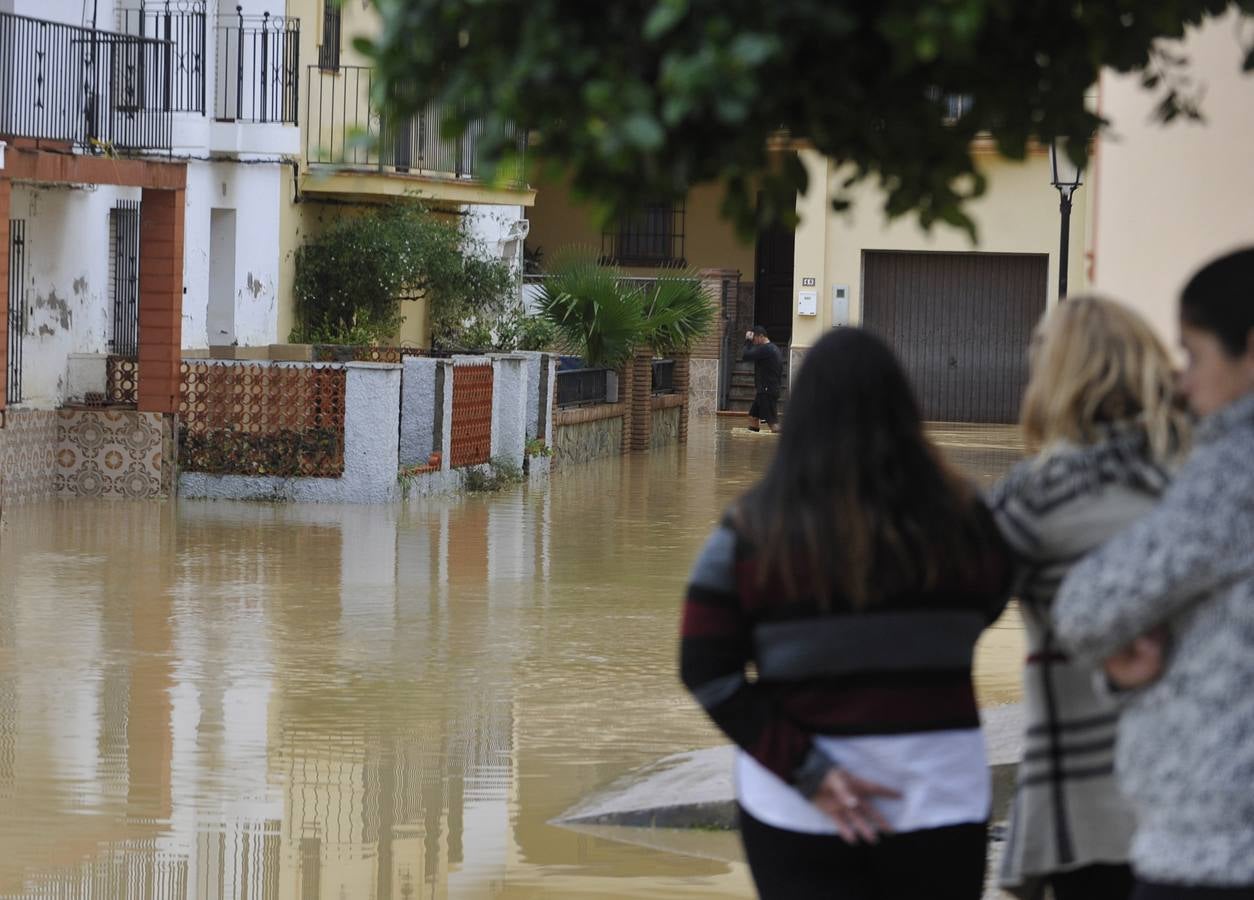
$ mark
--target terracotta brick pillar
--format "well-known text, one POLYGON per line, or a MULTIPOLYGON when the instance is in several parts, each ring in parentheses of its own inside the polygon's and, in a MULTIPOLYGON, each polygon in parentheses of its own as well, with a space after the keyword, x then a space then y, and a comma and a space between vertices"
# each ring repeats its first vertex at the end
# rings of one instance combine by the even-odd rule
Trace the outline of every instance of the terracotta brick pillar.
POLYGON ((633 392, 634 379, 633 374, 633 360, 630 360, 617 371, 618 387, 617 402, 622 405, 623 412, 620 450, 624 455, 632 450, 633 392))
POLYGON ((6 407, 8 368, 8 320, 9 254, 11 195, 11 179, 0 176, 0 412, 6 407))
POLYGON ((646 451, 650 449, 652 437, 652 371, 651 364, 653 356, 651 349, 637 351, 632 360, 631 434, 631 451, 646 451))
POLYGON ((183 292, 183 271, 185 190, 143 190, 140 218, 139 324, 139 367, 138 410, 172 414, 177 413, 180 387, 181 324, 183 292))
POLYGON ((689 391, 690 356, 686 353, 674 355, 674 364, 673 385, 675 392, 684 399, 679 413, 678 434, 678 441, 682 444, 687 442, 688 436, 688 420, 690 404, 689 391))

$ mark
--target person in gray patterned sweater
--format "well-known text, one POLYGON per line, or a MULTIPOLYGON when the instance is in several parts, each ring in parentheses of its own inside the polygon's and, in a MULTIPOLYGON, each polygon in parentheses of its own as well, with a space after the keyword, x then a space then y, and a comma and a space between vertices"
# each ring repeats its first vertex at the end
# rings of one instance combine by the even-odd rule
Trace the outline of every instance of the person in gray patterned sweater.
POLYGON ((1074 563, 1154 508, 1187 446, 1188 421, 1174 403, 1174 375, 1169 352, 1144 319, 1121 304, 1095 297, 1070 297, 1051 311, 1034 335, 1030 380, 1023 401, 1021 424, 1025 446, 1032 455, 1017 465, 990 493, 988 501, 998 527, 1013 552, 1016 595, 1028 640, 1023 685, 1026 713, 1023 761, 1019 767, 999 879, 1001 887, 1020 898, 1039 899, 1048 884, 1055 900, 1127 900, 1134 886, 1127 855, 1134 825, 1131 807, 1120 795, 1112 766, 1119 710, 1093 687, 1094 666, 1071 659, 1059 646, 1049 615, 1056 591, 1074 563))
POLYGON ((1107 681, 1126 695, 1115 758, 1120 787, 1133 803, 1137 821, 1130 857, 1138 880, 1134 900, 1254 897, 1254 632, 1254 247, 1222 257, 1205 267, 1187 284, 1181 299, 1181 332, 1189 363, 1182 384, 1192 409, 1203 418, 1190 456, 1157 508, 1072 569, 1054 602, 1054 625, 1060 641, 1080 660, 1104 664, 1107 681))

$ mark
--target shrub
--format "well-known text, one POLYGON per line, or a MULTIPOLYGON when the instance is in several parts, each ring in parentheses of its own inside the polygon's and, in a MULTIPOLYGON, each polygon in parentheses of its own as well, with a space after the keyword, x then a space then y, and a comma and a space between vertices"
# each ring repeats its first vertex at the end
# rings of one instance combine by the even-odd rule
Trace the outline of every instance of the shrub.
POLYGON ((495 492, 521 482, 524 476, 522 470, 510 460, 499 457, 493 457, 486 467, 475 467, 466 469, 463 473, 462 483, 464 488, 471 492, 495 492))
POLYGON ((303 476, 338 477, 343 474, 343 434, 339 429, 313 428, 298 430, 286 429, 268 433, 246 432, 233 427, 194 431, 182 426, 179 431, 179 465, 186 471, 231 475, 293 477, 303 476))
POLYGON ((436 216, 417 203, 403 202, 340 220, 297 250, 295 287, 297 324, 290 338, 297 342, 341 344, 379 343, 393 339, 403 320, 401 298, 425 298, 429 304, 432 342, 436 346, 458 345, 461 330, 477 320, 495 321, 517 294, 516 278, 504 261, 492 257, 483 245, 456 224, 436 216))

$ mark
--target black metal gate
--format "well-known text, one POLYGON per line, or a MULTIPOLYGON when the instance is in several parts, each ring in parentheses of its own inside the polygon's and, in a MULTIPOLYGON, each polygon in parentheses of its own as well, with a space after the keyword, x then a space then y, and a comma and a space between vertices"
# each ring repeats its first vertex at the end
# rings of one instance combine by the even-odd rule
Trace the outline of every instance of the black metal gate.
POLYGON ((14 404, 22 401, 23 339, 26 329, 26 314, 24 293, 26 246, 24 220, 9 220, 10 235, 8 251, 9 273, 7 327, 7 364, 6 403, 14 404))
POLYGON ((110 232, 113 253, 112 260, 113 325, 110 349, 115 356, 137 357, 139 330, 138 314, 139 294, 139 239, 140 201, 120 201, 110 213, 110 232))

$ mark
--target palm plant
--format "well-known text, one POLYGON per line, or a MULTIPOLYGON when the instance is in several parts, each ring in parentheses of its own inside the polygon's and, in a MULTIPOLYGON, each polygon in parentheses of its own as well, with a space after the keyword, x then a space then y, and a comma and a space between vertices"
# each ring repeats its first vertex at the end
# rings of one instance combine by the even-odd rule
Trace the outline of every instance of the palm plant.
POLYGON ((695 272, 686 271, 660 276, 644 294, 645 339, 657 354, 667 355, 689 351, 692 344, 706 335, 714 324, 714 310, 695 272))
POLYGON ((556 252, 538 297, 539 311, 556 327, 559 342, 580 355, 588 367, 618 368, 629 360, 635 348, 647 340, 644 311, 637 291, 624 289, 622 275, 616 268, 601 265, 594 250, 584 247, 575 247, 556 252))

